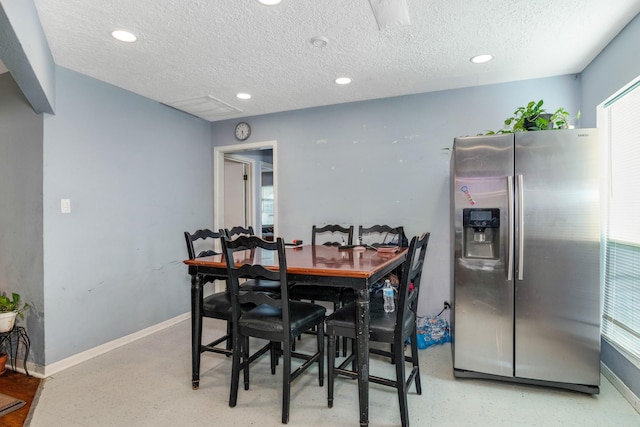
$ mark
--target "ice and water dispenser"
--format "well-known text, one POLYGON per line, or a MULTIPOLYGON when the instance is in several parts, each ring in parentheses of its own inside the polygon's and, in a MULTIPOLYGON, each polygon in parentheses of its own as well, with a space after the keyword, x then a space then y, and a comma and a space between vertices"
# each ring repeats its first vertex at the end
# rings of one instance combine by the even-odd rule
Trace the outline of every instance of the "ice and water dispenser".
POLYGON ((500 210, 496 208, 465 208, 463 211, 463 253, 465 258, 472 258, 495 259, 499 258, 499 242, 500 210))

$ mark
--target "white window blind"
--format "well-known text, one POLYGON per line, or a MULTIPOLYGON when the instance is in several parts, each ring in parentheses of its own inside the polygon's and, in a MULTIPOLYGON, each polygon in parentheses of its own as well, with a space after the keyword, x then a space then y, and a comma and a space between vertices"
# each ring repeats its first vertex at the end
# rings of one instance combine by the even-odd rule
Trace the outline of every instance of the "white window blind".
POLYGON ((607 175, 607 192, 603 196, 606 203, 606 211, 603 237, 604 259, 604 293, 602 333, 606 339, 622 349, 640 365, 640 80, 604 105, 608 144, 607 175))

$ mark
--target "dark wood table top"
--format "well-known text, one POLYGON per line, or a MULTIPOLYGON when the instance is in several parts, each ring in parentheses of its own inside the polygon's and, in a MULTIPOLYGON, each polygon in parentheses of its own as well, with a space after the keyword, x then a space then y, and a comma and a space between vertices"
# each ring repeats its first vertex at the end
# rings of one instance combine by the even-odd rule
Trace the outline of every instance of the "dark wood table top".
MULTIPOLYGON (((329 277, 368 278, 391 264, 396 264, 399 258, 405 259, 407 248, 400 248, 396 253, 384 253, 369 249, 364 250, 356 248, 341 250, 336 247, 317 245, 306 245, 299 247, 286 247, 287 267, 287 272, 291 274, 329 277)), ((277 269, 277 255, 272 252, 266 254, 259 250, 236 252, 236 264, 244 264, 250 258, 253 263, 257 263, 277 269)), ((185 260, 184 264, 195 267, 226 268, 223 254, 190 260, 185 260)))

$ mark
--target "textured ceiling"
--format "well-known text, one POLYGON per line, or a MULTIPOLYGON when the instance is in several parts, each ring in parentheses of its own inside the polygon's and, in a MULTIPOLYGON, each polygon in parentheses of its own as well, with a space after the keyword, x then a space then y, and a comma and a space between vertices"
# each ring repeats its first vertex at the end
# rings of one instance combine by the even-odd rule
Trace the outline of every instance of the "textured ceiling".
POLYGON ((589 63, 640 10, 640 0, 536 0, 406 0, 411 24, 379 30, 369 0, 284 0, 279 6, 266 7, 253 0, 34 0, 56 64, 120 87, 162 103, 199 99, 214 102, 216 112, 207 118, 212 121, 340 103, 581 72, 589 63), (138 35, 138 42, 127 44, 116 41, 109 35, 113 29, 126 29, 138 35), (492 53, 496 58, 487 64, 473 65, 468 58, 479 53, 492 53), (325 36, 329 43, 323 48, 314 47, 309 41, 314 36, 325 36), (350 85, 340 86, 332 82, 338 76, 349 76, 354 80, 350 85), (249 92, 254 97, 244 101, 236 98, 236 92, 249 92))

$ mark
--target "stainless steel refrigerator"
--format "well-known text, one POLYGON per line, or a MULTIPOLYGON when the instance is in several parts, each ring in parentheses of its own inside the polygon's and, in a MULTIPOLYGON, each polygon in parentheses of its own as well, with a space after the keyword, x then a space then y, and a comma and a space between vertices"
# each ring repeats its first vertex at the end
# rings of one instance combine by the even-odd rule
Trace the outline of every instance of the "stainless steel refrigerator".
POLYGON ((599 144, 596 129, 529 131, 512 134, 456 138, 453 147, 451 181, 453 264, 452 309, 453 363, 455 377, 487 378, 565 388, 594 394, 599 392, 600 373, 599 186, 599 144))

